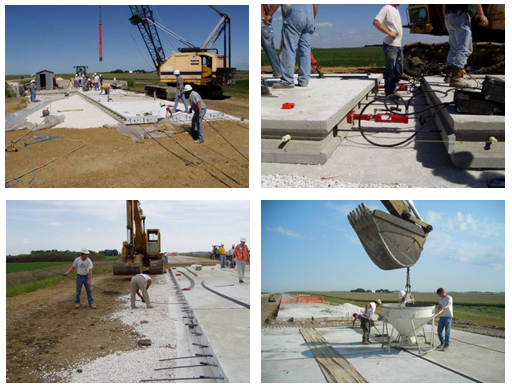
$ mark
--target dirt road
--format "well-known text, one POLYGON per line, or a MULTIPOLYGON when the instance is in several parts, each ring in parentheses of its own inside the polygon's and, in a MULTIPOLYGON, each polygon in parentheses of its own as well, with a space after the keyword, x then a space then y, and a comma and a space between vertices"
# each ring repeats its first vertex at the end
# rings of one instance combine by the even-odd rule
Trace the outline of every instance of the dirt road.
MULTIPOLYGON (((98 309, 89 309, 84 289, 81 296, 82 308, 74 309, 75 280, 66 280, 56 286, 6 299, 6 369, 7 383, 23 383, 46 382, 45 372, 67 367, 85 358, 94 358, 120 351, 131 350, 137 347, 136 335, 131 328, 116 320, 103 319, 105 316, 119 309, 119 302, 116 294, 105 294, 100 290, 93 288, 93 297, 98 309)), ((93 285, 114 293, 125 294, 129 291, 131 276, 114 277, 111 273, 93 276, 93 285)))
POLYGON ((207 107, 216 110, 220 111, 229 115, 231 115, 241 119, 249 119, 249 100, 240 98, 231 97, 231 98, 223 100, 215 99, 210 99, 212 100, 205 99, 207 107))
MULTIPOLYGON (((65 138, 38 143, 24 149, 22 140, 18 145, 20 151, 5 153, 5 171, 6 181, 19 176, 31 170, 54 160, 51 164, 36 171, 35 178, 32 173, 22 177, 15 187, 27 187, 31 180, 31 187, 94 187, 148 188, 191 187, 195 188, 214 187, 249 187, 249 135, 248 124, 229 121, 219 121, 204 123, 205 143, 196 145, 189 133, 177 133, 168 138, 148 139, 140 143, 135 143, 128 137, 121 135, 114 129, 99 128, 83 130, 69 129, 52 129, 37 131, 36 136, 48 136, 52 135, 65 138), (63 158, 59 158, 82 144, 76 140, 85 142, 85 146, 63 158)), ((25 134, 25 130, 5 133, 5 141, 7 145, 25 134)))

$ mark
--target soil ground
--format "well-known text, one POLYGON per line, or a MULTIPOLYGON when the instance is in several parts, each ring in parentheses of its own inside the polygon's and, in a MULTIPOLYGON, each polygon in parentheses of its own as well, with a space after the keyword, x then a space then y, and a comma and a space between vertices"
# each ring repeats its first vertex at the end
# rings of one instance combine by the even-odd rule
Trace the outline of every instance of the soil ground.
MULTIPOLYGON (((115 187, 134 188, 138 187, 153 188, 184 187, 249 187, 249 162, 244 157, 249 158, 249 135, 248 124, 230 121, 204 122, 205 144, 195 144, 193 138, 187 133, 175 133, 172 137, 146 140, 136 143, 126 136, 120 135, 115 129, 97 128, 84 130, 70 129, 51 129, 38 131, 35 135, 40 136, 56 135, 66 139, 42 142, 23 149, 23 142, 18 143, 19 152, 6 152, 5 161, 5 171, 6 181, 32 170, 31 158, 35 167, 51 162, 49 165, 36 171, 35 180, 32 173, 21 178, 16 187, 27 187, 31 180, 30 187, 115 187), (62 158, 58 158, 83 144, 72 140, 80 140, 85 142, 85 146, 62 158), (221 137, 220 132, 233 146, 221 137)), ((26 134, 25 130, 5 133, 6 145, 26 134)))
POLYGON ((28 101, 26 97, 13 97, 11 98, 6 98, 5 103, 5 112, 6 114, 16 112, 28 106, 28 101))
POLYGON ((236 117, 242 119, 249 119, 249 100, 240 98, 231 97, 231 98, 223 100, 215 99, 205 99, 205 102, 208 108, 214 109, 236 117))
MULTIPOLYGON (((6 299, 6 383, 21 383, 44 382, 45 365, 50 370, 55 370, 69 366, 85 358, 94 358, 107 355, 117 351, 133 350, 137 347, 137 334, 129 327, 116 320, 108 320, 103 317, 114 312, 121 306, 115 294, 105 294, 100 290, 93 287, 93 297, 98 309, 89 309, 84 289, 81 298, 82 306, 79 310, 74 308, 75 281, 69 280, 48 288, 6 299)), ((92 285, 111 292, 125 294, 129 291, 131 276, 114 276, 109 273, 93 276, 92 285)))

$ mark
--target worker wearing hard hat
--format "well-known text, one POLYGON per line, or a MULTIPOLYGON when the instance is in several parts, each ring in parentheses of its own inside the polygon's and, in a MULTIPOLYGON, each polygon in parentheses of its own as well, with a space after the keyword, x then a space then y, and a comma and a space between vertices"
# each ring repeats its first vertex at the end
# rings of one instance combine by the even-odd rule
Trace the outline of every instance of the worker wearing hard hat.
POLYGON ((95 72, 93 79, 94 79, 94 83, 95 91, 98 91, 99 89, 99 77, 95 72))
POLYGON ((35 80, 31 80, 30 84, 29 84, 31 95, 31 102, 35 102, 36 100, 36 85, 35 80))
POLYGON ((75 88, 78 88, 79 86, 79 79, 78 74, 75 74, 74 80, 74 84, 75 88))
POLYGON ((99 76, 100 85, 100 89, 103 85, 103 77, 101 73, 99 76))
POLYGON ((160 104, 160 108, 157 120, 157 122, 159 122, 167 118, 167 117, 171 117, 172 119, 172 112, 171 107, 170 105, 166 105, 166 103, 162 101, 160 104))
POLYGON ((174 103, 174 112, 176 112, 177 111, 178 103, 180 99, 182 100, 185 107, 185 111, 188 111, 188 105, 187 103, 185 94, 183 88, 184 90, 184 80, 182 76, 180 75, 180 71, 175 69, 174 74, 176 77, 176 93, 174 103))
POLYGON ((220 257, 221 263, 221 268, 225 268, 226 260, 226 250, 223 243, 220 247, 219 250, 220 257))
POLYGON ((440 312, 440 316, 438 324, 438 336, 441 344, 437 347, 442 351, 448 351, 450 342, 450 335, 451 327, 453 319, 453 298, 447 294, 443 288, 439 288, 436 293, 439 295, 439 300, 438 315, 440 312), (445 336, 443 339, 443 330, 445 332, 445 336))
POLYGON ((376 299, 375 302, 368 303, 365 308, 364 312, 362 313, 360 318, 361 322, 361 326, 363 333, 362 343, 365 345, 371 344, 369 337, 371 329, 371 325, 374 325, 372 317, 376 310, 376 308, 382 304, 380 299, 376 299))
POLYGON ((239 283, 243 283, 244 281, 243 280, 245 271, 246 261, 249 257, 248 249, 246 243, 245 245, 246 240, 243 236, 241 239, 241 243, 235 247, 235 255, 237 262, 238 273, 239 279, 239 283))
POLYGON ((189 98, 191 106, 189 113, 194 112, 192 119, 191 129, 191 133, 194 137, 195 128, 197 127, 197 138, 194 143, 204 143, 204 138, 202 121, 207 111, 207 107, 199 94, 195 91, 193 91, 191 86, 187 84, 184 88, 185 94, 187 98, 189 98))

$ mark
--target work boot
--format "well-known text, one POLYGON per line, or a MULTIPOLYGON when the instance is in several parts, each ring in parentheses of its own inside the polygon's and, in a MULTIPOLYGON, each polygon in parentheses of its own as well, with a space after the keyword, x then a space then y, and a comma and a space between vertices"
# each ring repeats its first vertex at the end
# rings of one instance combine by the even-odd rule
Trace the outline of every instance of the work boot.
POLYGON ((448 348, 450 347, 446 346, 441 350, 443 351, 447 351, 450 349, 448 348))
POLYGON ((441 345, 437 346, 437 350, 438 349, 441 351, 443 351, 444 347, 444 344, 439 344, 441 345))
POLYGON ((75 308, 78 309, 80 308, 80 304, 75 304, 75 308))
POLYGON ((454 66, 447 66, 446 71, 446 75, 444 79, 444 82, 449 84, 450 83, 453 76, 453 70, 454 66))
POLYGON ((370 342, 366 341, 363 341, 363 345, 370 345, 370 342))
POLYGON ((93 304, 92 304, 88 306, 90 307, 89 308, 93 309, 97 309, 97 306, 93 304))
POLYGON ((274 83, 272 87, 276 89, 290 89, 294 88, 294 84, 285 84, 281 82, 276 82, 278 83, 274 83))
POLYGON ((198 140, 200 139, 196 140, 193 142, 197 144, 204 143, 204 140, 198 140))
POLYGON ((450 87, 461 88, 467 88, 468 84, 462 80, 461 75, 463 69, 454 66, 453 68, 451 81, 450 82, 450 87))

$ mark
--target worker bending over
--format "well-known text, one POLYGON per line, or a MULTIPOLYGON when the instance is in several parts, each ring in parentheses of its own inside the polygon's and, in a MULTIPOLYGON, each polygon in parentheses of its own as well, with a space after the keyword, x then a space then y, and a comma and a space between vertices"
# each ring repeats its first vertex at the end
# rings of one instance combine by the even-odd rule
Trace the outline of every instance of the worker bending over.
POLYGON ((191 134, 193 137, 197 125, 197 138, 194 143, 204 143, 204 138, 202 121, 207 111, 207 107, 199 94, 195 91, 193 91, 191 85, 185 85, 184 89, 186 97, 189 98, 191 106, 189 113, 194 112, 192 119, 191 128, 191 134))
POLYGON ((237 260, 237 264, 239 280, 239 284, 245 282, 243 281, 245 270, 246 261, 248 258, 248 249, 246 243, 245 245, 246 240, 243 236, 241 239, 241 243, 240 244, 236 246, 235 252, 235 256, 237 260))
POLYGON ((106 95, 110 95, 110 84, 103 84, 101 87, 100 94, 101 96, 102 92, 105 92, 106 95))
POLYGON ((170 105, 168 106, 166 106, 165 102, 162 101, 160 104, 160 108, 157 120, 157 122, 159 122, 167 118, 167 117, 171 117, 172 119, 172 110, 170 105))
POLYGON ((174 103, 174 112, 176 112, 177 111, 178 103, 180 99, 182 100, 185 107, 185 112, 189 110, 184 91, 184 80, 182 76, 180 75, 180 71, 175 69, 174 74, 177 77, 176 82, 176 93, 174 103))
POLYGON ((438 313, 441 313, 440 318, 438 322, 438 336, 441 344, 437 347, 442 351, 448 351, 450 342, 450 335, 451 327, 453 319, 453 298, 447 294, 443 288, 439 288, 437 292, 439 299, 438 313), (443 340, 443 330, 445 331, 445 336, 443 340))
POLYGON ((87 295, 89 307, 95 309, 97 309, 93 302, 92 292, 90 287, 92 280, 92 273, 93 265, 92 261, 88 258, 89 252, 86 248, 82 248, 81 252, 81 256, 75 259, 71 268, 66 271, 63 275, 66 276, 75 270, 77 271, 76 284, 75 308, 80 308, 80 297, 82 285, 85 287, 87 295))
POLYGON ((131 280, 131 293, 130 297, 131 303, 131 309, 136 309, 135 300, 136 293, 142 300, 142 302, 146 303, 146 307, 149 309, 153 307, 150 302, 149 295, 147 291, 152 283, 152 279, 148 275, 144 274, 136 274, 131 280), (139 291, 139 290, 142 291, 142 296, 139 291))
POLYGON ((372 316, 375 312, 377 307, 382 304, 380 299, 376 299, 375 302, 369 303, 366 305, 365 310, 361 315, 360 319, 361 321, 361 326, 363 333, 363 337, 362 342, 365 346, 371 344, 369 337, 371 329, 371 325, 373 324, 372 316))

